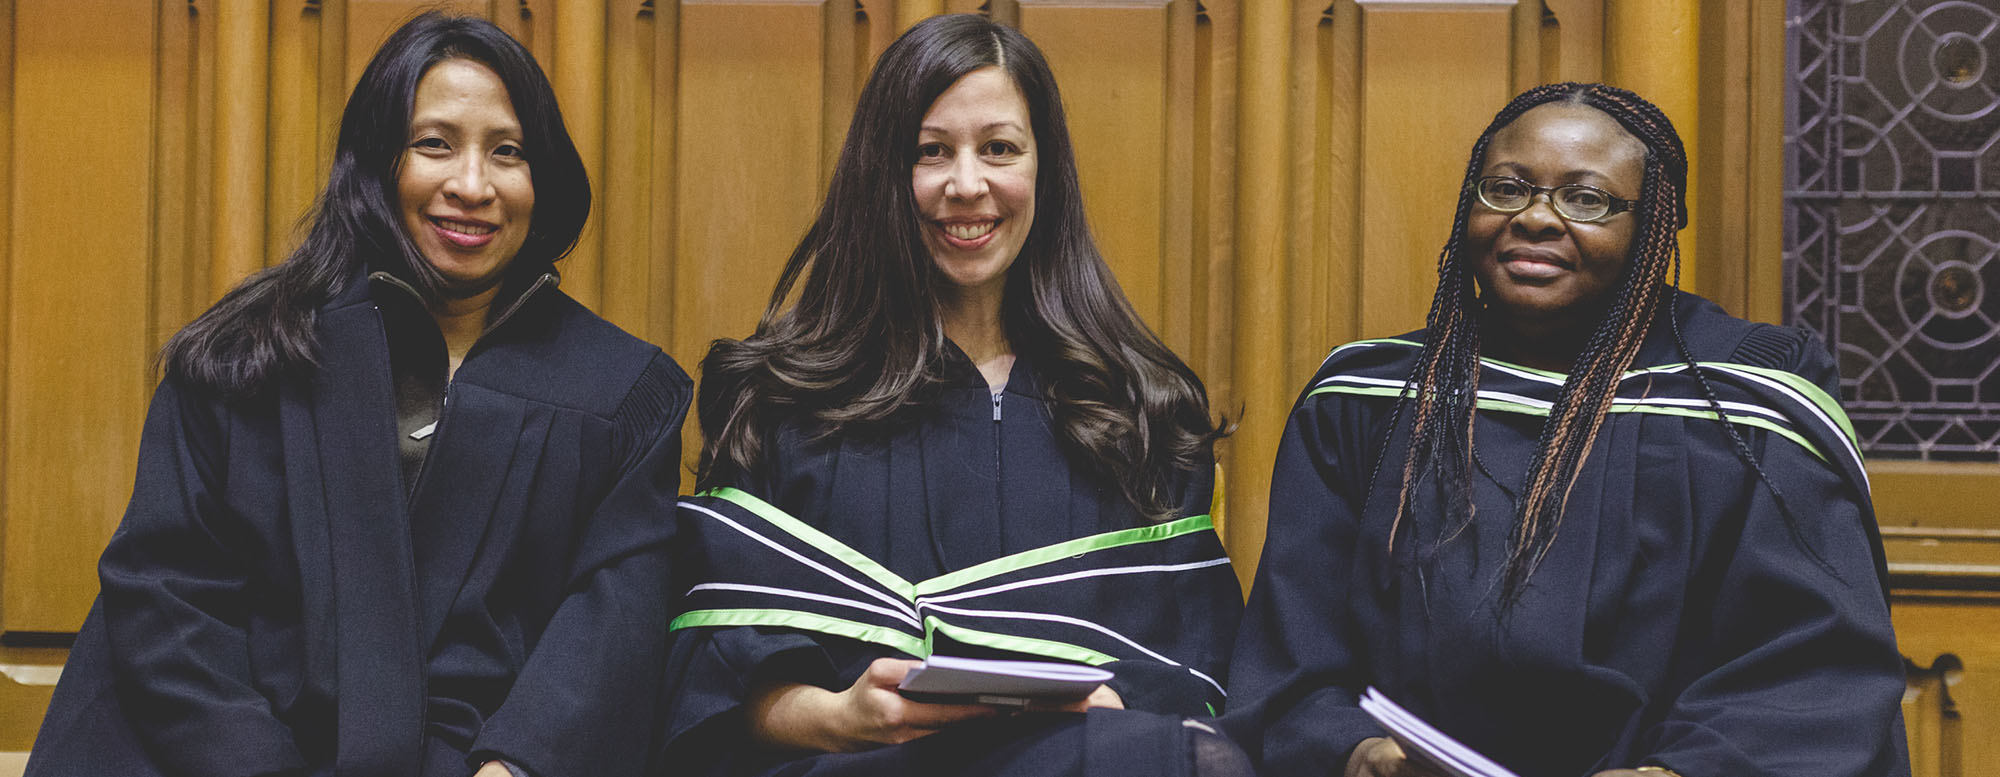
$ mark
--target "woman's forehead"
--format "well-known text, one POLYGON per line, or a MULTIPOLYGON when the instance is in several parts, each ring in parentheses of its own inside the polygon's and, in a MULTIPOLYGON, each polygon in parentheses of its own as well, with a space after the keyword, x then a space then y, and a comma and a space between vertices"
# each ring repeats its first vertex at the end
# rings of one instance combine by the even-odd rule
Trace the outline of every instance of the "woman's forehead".
POLYGON ((1588 106, 1551 103, 1532 108, 1495 133, 1484 164, 1488 171, 1503 169, 1515 172, 1530 172, 1553 179, 1576 180, 1584 178, 1629 179, 1635 187, 1643 175, 1646 146, 1607 113, 1588 106))

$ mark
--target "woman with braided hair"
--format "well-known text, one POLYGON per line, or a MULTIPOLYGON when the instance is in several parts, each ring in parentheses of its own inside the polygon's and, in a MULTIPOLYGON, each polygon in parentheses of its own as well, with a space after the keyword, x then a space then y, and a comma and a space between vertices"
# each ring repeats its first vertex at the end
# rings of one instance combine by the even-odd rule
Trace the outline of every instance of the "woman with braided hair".
POLYGON ((1678 230, 1686 225, 1687 154, 1666 116, 1635 94, 1599 84, 1552 84, 1519 95, 1495 118, 1473 147, 1425 330, 1335 348, 1294 407, 1274 470, 1269 536, 1232 662, 1231 729, 1268 775, 1433 776, 1357 706, 1369 686, 1522 776, 1906 775, 1899 707, 1903 677, 1886 607, 1882 553, 1857 448, 1837 402, 1832 360, 1806 332, 1734 319, 1712 303, 1678 290, 1678 230))

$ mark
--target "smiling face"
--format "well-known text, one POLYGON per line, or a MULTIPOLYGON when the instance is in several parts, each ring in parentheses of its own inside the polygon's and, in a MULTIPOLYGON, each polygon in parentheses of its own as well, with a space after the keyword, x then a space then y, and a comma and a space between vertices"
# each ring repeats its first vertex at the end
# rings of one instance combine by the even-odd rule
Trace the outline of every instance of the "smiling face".
POLYGON ((424 258, 444 279, 448 296, 471 297, 494 288, 528 237, 534 209, 534 191, 528 161, 523 154, 523 133, 502 80, 490 67, 470 59, 447 59, 433 66, 420 80, 413 103, 407 145, 398 164, 396 180, 404 227, 424 258))
MULTIPOLYGON (((1537 194, 1527 209, 1514 213, 1500 213, 1474 200, 1466 222, 1466 249, 1488 308, 1518 329, 1543 332, 1589 332, 1617 287, 1635 230, 1637 213, 1618 212, 1597 223, 1568 222, 1553 209, 1548 194, 1537 194)), ((1509 175, 1543 188, 1585 183, 1624 199, 1637 199, 1643 178, 1646 146, 1609 116, 1593 108, 1550 103, 1528 110, 1492 137, 1481 176, 1509 175)))
POLYGON ((919 156, 912 170, 912 184, 924 240, 936 267, 962 300, 969 295, 998 295, 1003 291, 1007 272, 1019 254, 1033 225, 1038 167, 1036 145, 1028 106, 1019 88, 1001 67, 989 66, 967 73, 937 98, 923 118, 917 139, 919 156))

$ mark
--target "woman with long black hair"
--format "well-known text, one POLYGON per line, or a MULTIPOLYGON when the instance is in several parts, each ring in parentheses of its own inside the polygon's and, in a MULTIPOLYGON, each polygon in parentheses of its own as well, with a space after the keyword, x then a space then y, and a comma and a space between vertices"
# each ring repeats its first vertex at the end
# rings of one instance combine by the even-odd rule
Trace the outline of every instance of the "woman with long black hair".
POLYGON ((1231 727, 1266 774, 1435 777, 1356 704, 1368 686, 1521 775, 1887 775, 1907 773, 1899 715, 1903 673, 1888 619, 1882 551, 1855 442, 1836 401, 1834 364, 1804 331, 1743 321, 1678 288, 1678 230, 1686 225, 1687 156, 1673 127, 1656 107, 1628 91, 1595 84, 1555 84, 1524 92, 1496 116, 1472 149, 1426 330, 1337 347, 1294 407, 1273 474, 1269 536, 1235 653, 1231 727))
POLYGON ((589 214, 590 186, 544 73, 520 44, 486 20, 425 13, 391 34, 361 76, 343 115, 332 169, 302 245, 286 260, 248 279, 171 339, 162 356, 166 373, 148 414, 131 505, 99 564, 102 593, 78 638, 27 768, 36 777, 124 775, 587 775, 641 774, 647 760, 665 640, 664 591, 682 419, 693 386, 667 355, 598 318, 557 289, 554 264, 574 246, 589 214))
POLYGON ((822 211, 787 263, 756 333, 743 340, 719 340, 704 361, 698 405, 704 436, 700 496, 682 503, 686 556, 674 566, 687 601, 675 622, 667 763, 678 774, 1180 773, 1243 764, 1224 740, 1183 720, 1219 711, 1227 644, 1240 608, 1239 591, 1207 516, 1212 490, 1211 441, 1219 436, 1198 379, 1139 321, 1088 233, 1059 94, 1042 55, 1021 33, 972 14, 921 21, 884 52, 861 96, 822 211), (995 705, 912 702, 896 690, 917 659, 940 655, 1052 660, 1102 665, 1114 676, 1086 699, 1064 708, 1009 715, 995 705))

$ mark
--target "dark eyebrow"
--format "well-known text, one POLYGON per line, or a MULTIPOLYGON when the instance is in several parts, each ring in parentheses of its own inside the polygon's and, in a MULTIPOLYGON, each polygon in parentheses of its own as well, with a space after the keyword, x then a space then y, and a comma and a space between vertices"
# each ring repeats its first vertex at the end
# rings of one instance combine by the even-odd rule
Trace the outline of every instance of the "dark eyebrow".
MULTIPOLYGON (((979 128, 980 133, 989 133, 998 128, 1012 128, 1023 132, 1027 131, 1017 123, 1010 120, 1004 120, 989 123, 979 128)), ((949 134, 946 129, 933 125, 922 125, 919 132, 929 132, 939 134, 949 134)))
MULTIPOLYGON (((421 119, 413 115, 410 121, 410 129, 412 133, 424 129, 436 129, 449 132, 463 132, 463 127, 456 122, 448 119, 440 118, 421 119)), ((523 128, 518 125, 497 127, 490 135, 496 137, 503 137, 519 139, 525 136, 523 128)))

